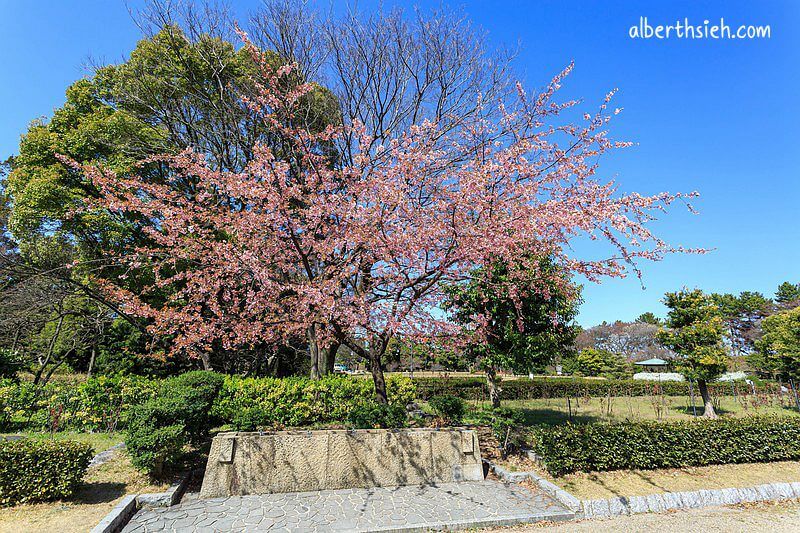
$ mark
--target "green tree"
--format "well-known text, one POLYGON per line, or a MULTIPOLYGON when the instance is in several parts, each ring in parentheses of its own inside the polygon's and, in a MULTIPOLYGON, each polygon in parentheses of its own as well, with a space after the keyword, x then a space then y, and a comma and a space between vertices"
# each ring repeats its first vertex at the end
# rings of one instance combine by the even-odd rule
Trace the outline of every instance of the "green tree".
POLYGON ((762 323, 763 335, 756 343, 758 354, 762 358, 765 369, 774 371, 783 377, 794 380, 800 379, 800 307, 775 314, 766 318, 762 323))
POLYGON ((793 284, 787 281, 782 283, 778 288, 775 294, 775 301, 780 304, 790 304, 800 302, 800 283, 796 284, 793 284))
MULTIPOLYGON (((90 208, 97 191, 82 173, 61 161, 60 155, 81 163, 99 164, 121 175, 134 171, 151 182, 164 184, 188 196, 197 192, 191 178, 179 179, 159 162, 139 163, 151 155, 180 151, 190 146, 203 153, 216 169, 240 171, 257 141, 278 146, 282 140, 265 129, 263 121, 256 120, 244 97, 257 71, 248 52, 216 34, 204 32, 200 24, 188 24, 186 32, 175 24, 165 24, 156 32, 139 42, 127 61, 98 68, 93 76, 76 81, 66 91, 66 101, 48 121, 35 120, 21 139, 18 154, 11 160, 9 173, 0 185, 8 199, 7 227, 23 269, 17 269, 16 284, 23 284, 46 275, 53 283, 75 292, 75 296, 109 305, 97 284, 109 279, 135 292, 153 275, 145 269, 138 273, 123 271, 114 264, 112 253, 124 244, 147 242, 146 227, 157 225, 157 221, 110 215, 105 211, 90 208)), ((308 129, 314 132, 339 121, 338 103, 329 90, 317 85, 303 99, 303 119, 308 129)), ((104 338, 87 329, 82 337, 92 342, 84 366, 91 371, 96 354, 109 352, 97 344, 104 338)), ((101 330, 109 330, 114 320, 129 318, 112 307, 107 308, 101 330)), ((225 366, 227 352, 220 349, 203 361, 204 366, 225 366)), ((254 368, 266 367, 271 351, 256 346, 254 368)), ((54 331, 58 318, 36 322, 54 331)), ((165 295, 154 290, 147 298, 161 299, 165 295)), ((82 320, 70 326, 86 325, 90 321, 82 320)), ((142 332, 132 327, 130 333, 137 336, 142 332)), ((140 329, 145 325, 138 321, 131 321, 140 329)), ((274 53, 275 64, 284 61, 274 53)), ((125 344, 143 344, 133 339, 125 344)), ((332 358, 323 370, 332 368, 332 358)))
POLYGON ((528 372, 535 367, 545 365, 573 349, 577 329, 573 322, 578 310, 580 288, 560 277, 558 266, 551 259, 531 260, 530 265, 519 265, 512 273, 506 264, 499 262, 475 270, 469 282, 464 285, 450 288, 448 306, 454 313, 454 319, 465 324, 472 323, 478 315, 488 321, 483 339, 470 344, 469 353, 486 373, 490 397, 493 407, 500 407, 500 399, 497 373, 501 368, 519 372, 528 372), (512 292, 518 293, 516 299, 512 292))
POLYGON ((662 320, 653 313, 648 311, 648 312, 643 313, 636 318, 635 322, 659 326, 662 324, 662 320))
POLYGON ((723 343, 724 324, 718 308, 711 296, 704 294, 700 289, 690 290, 685 289, 678 292, 666 294, 663 302, 670 309, 663 329, 658 332, 658 339, 663 345, 677 354, 676 369, 687 378, 696 381, 704 403, 704 416, 713 418, 717 416, 712 403, 707 384, 721 375, 727 368, 726 352, 723 343))
POLYGON ((618 379, 630 377, 631 373, 630 366, 624 356, 606 350, 590 348, 585 348, 579 352, 572 358, 565 361, 564 369, 569 373, 580 374, 586 376, 591 376, 604 377, 618 379))
POLYGON ((730 355, 734 357, 747 356, 753 349, 753 342, 759 322, 770 312, 772 305, 771 301, 758 292, 744 291, 737 296, 732 294, 712 294, 711 297, 718 309, 725 326, 725 333, 730 349, 730 355))

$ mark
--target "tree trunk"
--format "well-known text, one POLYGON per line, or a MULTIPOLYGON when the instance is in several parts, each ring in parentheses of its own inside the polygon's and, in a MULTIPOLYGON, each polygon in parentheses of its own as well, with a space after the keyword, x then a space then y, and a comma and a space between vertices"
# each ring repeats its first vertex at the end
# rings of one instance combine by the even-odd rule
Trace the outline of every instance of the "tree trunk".
POLYGON ((200 356, 199 355, 203 368, 203 370, 210 371, 212 370, 212 368, 210 360, 210 355, 207 353, 201 353, 200 356))
POLYGON ((340 344, 339 342, 333 342, 328 348, 324 349, 322 353, 324 364, 324 374, 332 374, 334 371, 335 362, 338 351, 340 344))
POLYGON ((501 405, 500 394, 499 396, 500 391, 497 382, 496 368, 493 366, 489 366, 486 371, 487 382, 492 408, 499 408, 501 405))
POLYGON ((91 349, 91 353, 87 371, 87 378, 90 378, 92 375, 94 365, 96 356, 96 347, 93 345, 91 349))
POLYGON ((709 392, 707 384, 705 380, 698 379, 697 382, 699 391, 704 403, 704 417, 713 419, 718 418, 714 408, 709 392))
POLYGON ((47 356, 42 362, 40 359, 40 367, 35 375, 34 381, 34 385, 38 385, 42 377, 42 375, 47 365, 50 361, 52 357, 56 341, 60 334, 64 319, 63 315, 59 317, 54 334, 49 343, 47 356))
POLYGON ((336 351, 338 351, 339 343, 335 342, 328 347, 321 347, 318 341, 316 324, 312 324, 307 330, 307 334, 308 348, 311 366, 310 371, 310 377, 313 379, 319 379, 323 376, 333 372, 333 368, 335 360, 336 351))
POLYGON ((320 364, 320 358, 319 347, 316 341, 315 334, 315 330, 314 326, 309 326, 307 337, 308 339, 308 348, 310 360, 310 378, 316 380, 320 379, 322 375, 320 364))
POLYGON ((374 382, 377 403, 388 404, 388 396, 386 390, 386 385, 385 378, 381 364, 381 356, 370 352, 370 367, 374 382))

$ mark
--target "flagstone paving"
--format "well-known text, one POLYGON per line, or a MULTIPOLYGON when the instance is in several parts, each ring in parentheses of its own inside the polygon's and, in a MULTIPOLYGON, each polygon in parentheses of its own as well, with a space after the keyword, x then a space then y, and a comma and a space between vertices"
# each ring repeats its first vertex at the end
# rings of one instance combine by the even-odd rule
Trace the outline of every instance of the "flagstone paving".
POLYGON ((571 519, 575 515, 544 493, 521 485, 486 480, 481 482, 448 483, 435 486, 412 486, 388 488, 330 490, 315 492, 257 495, 202 500, 190 498, 173 507, 138 511, 124 529, 122 533, 242 531, 254 532, 271 531, 421 531, 444 528, 448 529, 506 525, 544 520, 553 521, 571 519))

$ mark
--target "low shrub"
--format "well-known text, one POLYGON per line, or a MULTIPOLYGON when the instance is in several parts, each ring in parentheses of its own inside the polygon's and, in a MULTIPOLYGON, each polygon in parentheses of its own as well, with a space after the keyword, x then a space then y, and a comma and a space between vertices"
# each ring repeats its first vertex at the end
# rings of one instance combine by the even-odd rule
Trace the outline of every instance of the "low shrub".
POLYGON ((460 398, 453 395, 443 395, 441 396, 435 396, 428 400, 429 405, 436 415, 443 419, 447 424, 461 425, 465 412, 465 402, 460 398))
POLYGON ((0 505, 4 506, 45 501, 70 497, 85 475, 94 450, 88 444, 72 441, 61 441, 26 439, 12 441, 0 440, 0 505))
POLYGON ((747 417, 681 422, 631 422, 576 425, 569 424, 531 430, 531 447, 541 456, 548 471, 557 476, 578 471, 602 471, 622 469, 647 469, 792 460, 800 459, 800 417, 747 417))
POLYGON ((366 429, 393 428, 406 427, 407 411, 403 405, 393 404, 381 404, 373 402, 355 407, 348 415, 347 420, 349 427, 356 429, 366 429))
MULTIPOLYGON (((689 382, 656 382, 628 379, 592 379, 573 377, 537 377, 501 381, 501 400, 518 400, 575 397, 628 396, 645 396, 655 394, 663 394, 669 396, 684 396, 690 394, 689 382)), ((489 396, 485 378, 414 378, 418 398, 425 400, 438 395, 455 395, 467 400, 489 401, 489 396)), ((731 391, 731 383, 713 383, 708 385, 712 395, 729 395, 731 391)), ((760 388, 760 392, 778 392, 778 384, 769 383, 760 388)), ((741 391, 750 392, 750 386, 741 382, 733 384, 741 391)), ((696 387, 693 394, 698 395, 696 387)))
MULTIPOLYGON (((330 375, 318 380, 298 377, 288 378, 243 378, 226 376, 212 414, 225 423, 230 423, 238 430, 251 430, 271 426, 301 426, 346 421, 353 410, 361 406, 374 403, 374 385, 371 379, 346 376, 330 375)), ((390 404, 404 407, 414 399, 414 386, 408 378, 394 374, 387 379, 387 390, 390 404)))

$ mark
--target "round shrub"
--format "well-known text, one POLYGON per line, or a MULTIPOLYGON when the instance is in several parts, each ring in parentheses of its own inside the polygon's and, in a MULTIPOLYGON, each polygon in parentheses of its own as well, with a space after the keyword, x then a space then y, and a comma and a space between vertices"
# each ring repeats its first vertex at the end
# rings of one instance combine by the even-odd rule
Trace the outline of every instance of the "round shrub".
POLYGON ((465 402, 460 398, 453 395, 433 396, 428 402, 432 410, 448 424, 461 424, 465 413, 465 402))

